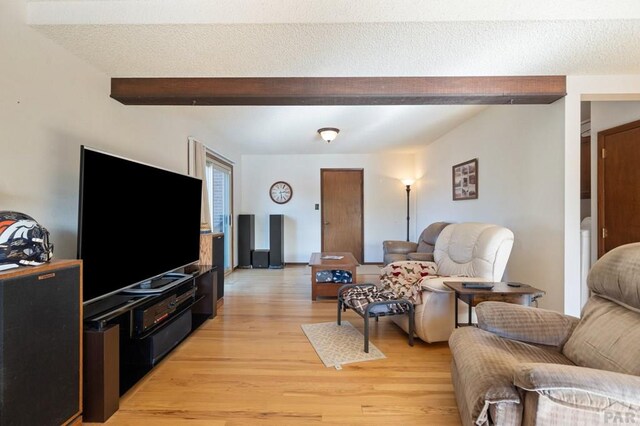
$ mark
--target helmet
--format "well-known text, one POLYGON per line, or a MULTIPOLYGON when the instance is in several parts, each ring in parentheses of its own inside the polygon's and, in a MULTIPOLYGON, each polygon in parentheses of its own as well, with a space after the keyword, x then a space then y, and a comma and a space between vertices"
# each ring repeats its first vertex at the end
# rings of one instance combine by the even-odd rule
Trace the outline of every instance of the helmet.
POLYGON ((51 260, 53 256, 53 245, 49 241, 49 232, 28 215, 22 213, 7 211, 0 211, 0 265, 5 264, 28 265, 35 266, 40 265, 51 260))

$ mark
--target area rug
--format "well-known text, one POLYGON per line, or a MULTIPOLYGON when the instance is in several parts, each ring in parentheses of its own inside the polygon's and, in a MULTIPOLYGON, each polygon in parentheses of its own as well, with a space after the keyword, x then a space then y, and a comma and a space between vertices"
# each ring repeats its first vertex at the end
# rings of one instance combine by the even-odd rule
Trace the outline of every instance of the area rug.
POLYGON ((347 321, 342 321, 342 325, 338 326, 335 322, 330 322, 311 324, 305 324, 301 325, 303 331, 326 367, 338 367, 344 364, 381 359, 387 358, 374 344, 369 343, 369 353, 364 353, 364 336, 347 321))

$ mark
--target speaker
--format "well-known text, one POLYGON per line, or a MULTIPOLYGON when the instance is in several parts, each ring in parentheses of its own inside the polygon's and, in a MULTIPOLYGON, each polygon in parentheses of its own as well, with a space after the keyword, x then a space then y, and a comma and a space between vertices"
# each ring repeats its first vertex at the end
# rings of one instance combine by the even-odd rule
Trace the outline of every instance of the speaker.
MULTIPOLYGON (((242 214, 238 216, 238 267, 243 268, 250 268, 252 265, 251 254, 255 247, 255 215, 251 214, 242 214)), ((219 288, 221 286, 219 282, 218 284, 219 288)))
POLYGON ((192 315, 191 310, 187 310, 178 317, 174 319, 160 330, 144 340, 146 348, 146 360, 148 364, 153 366, 161 359, 172 349, 180 343, 192 330, 192 315))
POLYGON ((224 234, 216 234, 213 238, 213 266, 216 266, 215 272, 217 275, 217 300, 218 300, 224 297, 224 283, 225 261, 224 257, 225 247, 224 234))
POLYGON ((25 267, 0 273, 0 425, 58 425, 66 423, 77 417, 81 411, 80 361, 81 357, 81 261, 59 261, 37 267, 25 267))
POLYGON ((270 215, 269 225, 270 233, 269 231, 270 245, 270 253, 269 268, 283 268, 284 264, 284 215, 279 214, 277 215, 270 215))
POLYGON ((88 328, 84 329, 84 339, 83 344, 84 348, 83 401, 83 421, 90 422, 104 422, 119 409, 120 385, 120 329, 119 324, 108 326, 102 330, 96 330, 88 328))
POLYGON ((252 258, 253 263, 252 264, 254 268, 269 268, 269 260, 270 254, 268 249, 259 249, 253 251, 252 258))

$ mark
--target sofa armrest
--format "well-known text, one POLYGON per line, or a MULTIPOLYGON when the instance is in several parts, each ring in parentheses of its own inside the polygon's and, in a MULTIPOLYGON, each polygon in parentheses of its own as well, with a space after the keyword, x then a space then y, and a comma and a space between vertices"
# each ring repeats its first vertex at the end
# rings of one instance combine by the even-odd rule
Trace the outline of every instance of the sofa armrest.
POLYGON ((550 396, 553 400, 567 402, 581 407, 601 410, 609 408, 614 401, 640 409, 640 377, 608 371, 568 365, 535 363, 525 363, 517 366, 514 373, 514 384, 518 387, 527 391, 533 391, 550 396))
POLYGON ((401 254, 406 254, 416 252, 418 244, 416 243, 404 241, 396 241, 388 240, 383 242, 383 249, 384 253, 401 254))
POLYGON ((412 253, 408 253, 408 256, 409 260, 416 261, 428 261, 432 262, 434 261, 434 257, 433 253, 413 252, 412 253))
POLYGON ((561 314, 553 311, 500 302, 482 302, 476 306, 476 313, 478 321, 478 327, 484 330, 512 340, 561 348, 570 336, 578 322, 577 318, 561 314))

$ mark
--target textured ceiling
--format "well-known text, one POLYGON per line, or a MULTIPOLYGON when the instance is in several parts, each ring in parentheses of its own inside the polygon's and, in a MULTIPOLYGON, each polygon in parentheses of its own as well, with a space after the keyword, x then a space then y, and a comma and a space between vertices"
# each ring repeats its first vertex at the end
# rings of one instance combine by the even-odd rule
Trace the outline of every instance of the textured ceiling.
MULTIPOLYGON (((28 10, 29 23, 45 35, 112 77, 158 77, 403 76, 640 74, 640 1, 619 0, 614 9, 609 2, 582 0, 523 2, 514 0, 477 1, 401 0, 394 2, 378 0, 270 0, 205 1, 201 0, 142 0, 90 1, 31 1, 28 10)), ((480 111, 483 107, 297 107, 239 108, 199 107, 197 114, 212 122, 225 138, 252 152, 327 152, 314 133, 319 126, 336 126, 344 129, 330 152, 373 152, 383 150, 412 150, 420 143, 427 143, 480 111)))
POLYGON ((162 76, 166 77, 207 76, 405 76, 569 74, 619 74, 640 73, 640 20, 610 21, 531 22, 509 22, 325 24, 203 25, 63 25, 37 26, 41 32, 112 76, 162 76))
POLYGON ((29 7, 29 19, 32 24, 194 24, 335 23, 408 22, 499 21, 584 20, 628 19, 639 18, 640 6, 637 0, 618 0, 613 1, 591 0, 537 0, 533 3, 520 0, 334 0, 111 0, 92 1, 64 0, 36 0, 29 7))

